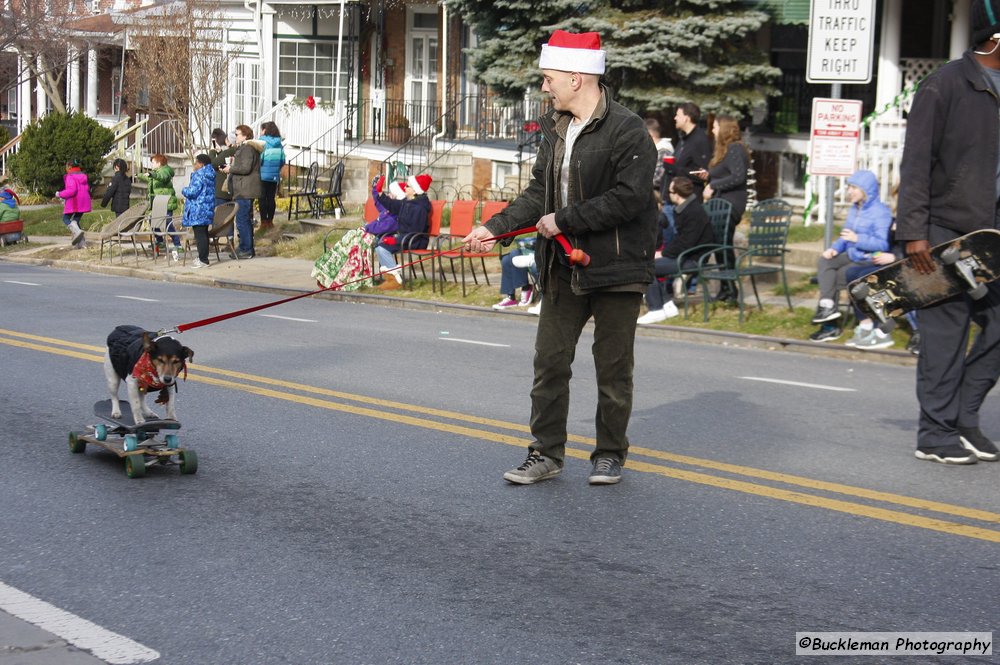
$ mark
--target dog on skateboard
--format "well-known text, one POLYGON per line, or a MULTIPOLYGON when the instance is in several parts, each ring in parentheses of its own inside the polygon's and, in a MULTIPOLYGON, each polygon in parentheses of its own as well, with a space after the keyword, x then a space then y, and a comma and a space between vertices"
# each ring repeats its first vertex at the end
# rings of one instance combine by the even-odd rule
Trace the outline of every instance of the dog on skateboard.
POLYGON ((193 351, 176 340, 166 336, 158 337, 138 326, 122 325, 115 328, 107 338, 107 350, 104 360, 104 370, 111 399, 113 418, 121 418, 121 411, 118 394, 121 381, 125 382, 129 402, 136 425, 141 424, 148 419, 159 419, 158 415, 145 405, 145 394, 151 391, 160 391, 156 403, 166 405, 166 419, 176 420, 175 405, 175 396, 177 381, 182 374, 186 377, 186 362, 193 358, 193 351))

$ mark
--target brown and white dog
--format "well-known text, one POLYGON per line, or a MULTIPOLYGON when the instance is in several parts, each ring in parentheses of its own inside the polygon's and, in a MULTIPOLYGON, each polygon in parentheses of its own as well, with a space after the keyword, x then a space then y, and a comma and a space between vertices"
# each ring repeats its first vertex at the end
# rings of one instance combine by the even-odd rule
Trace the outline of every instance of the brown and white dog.
POLYGON ((140 424, 149 419, 159 419, 158 415, 145 405, 145 393, 152 391, 160 391, 156 403, 166 404, 166 419, 176 420, 174 401, 177 379, 183 373, 186 378, 186 362, 193 357, 193 351, 176 340, 166 336, 155 338, 155 334, 136 326, 123 325, 115 328, 106 340, 108 348, 104 360, 104 369, 112 404, 112 417, 121 418, 121 411, 118 395, 120 381, 125 381, 129 401, 135 423, 140 424))

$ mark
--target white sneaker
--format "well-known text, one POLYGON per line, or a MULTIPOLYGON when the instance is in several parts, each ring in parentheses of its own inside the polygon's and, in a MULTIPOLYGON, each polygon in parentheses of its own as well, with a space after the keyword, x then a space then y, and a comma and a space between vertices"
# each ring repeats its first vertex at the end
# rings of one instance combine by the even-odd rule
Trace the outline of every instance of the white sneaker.
POLYGON ((178 262, 179 260, 179 256, 178 252, 175 248, 173 251, 172 249, 170 254, 171 258, 174 262, 178 262))
POLYGON ((678 277, 673 280, 673 289, 674 299, 677 300, 682 299, 686 297, 686 281, 683 277, 678 277))
POLYGON ((530 254, 523 254, 513 257, 511 260, 513 266, 522 269, 527 269, 534 265, 534 253, 530 254))
POLYGON ((650 324, 660 322, 677 316, 679 312, 675 304, 671 301, 666 304, 662 309, 651 310, 644 315, 638 318, 637 324, 650 324))
POLYGON ((192 263, 191 266, 193 269, 204 268, 202 267, 207 267, 209 264, 203 262, 199 259, 196 258, 192 263))

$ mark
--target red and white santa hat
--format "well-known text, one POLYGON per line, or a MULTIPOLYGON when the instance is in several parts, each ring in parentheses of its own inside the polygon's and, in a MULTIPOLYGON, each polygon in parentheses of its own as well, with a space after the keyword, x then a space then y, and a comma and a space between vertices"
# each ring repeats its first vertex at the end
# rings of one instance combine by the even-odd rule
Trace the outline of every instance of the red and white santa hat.
POLYGON ((407 181, 410 187, 412 187, 418 195, 426 193, 430 186, 433 178, 428 174, 424 173, 416 176, 410 176, 407 181))
POLYGON ((389 184, 389 194, 397 200, 403 200, 406 196, 406 183, 402 182, 394 181, 389 184))
POLYGON ((539 64, 539 68, 599 75, 605 73, 605 62, 606 52, 601 49, 601 42, 599 33, 594 32, 580 33, 572 33, 557 29, 550 38, 547 44, 543 44, 539 64))

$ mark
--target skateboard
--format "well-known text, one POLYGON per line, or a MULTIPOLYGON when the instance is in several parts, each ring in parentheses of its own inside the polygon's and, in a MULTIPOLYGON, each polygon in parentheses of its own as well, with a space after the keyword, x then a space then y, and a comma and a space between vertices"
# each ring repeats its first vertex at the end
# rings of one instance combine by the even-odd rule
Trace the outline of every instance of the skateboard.
POLYGON ((992 230, 976 231, 931 248, 930 252, 936 268, 934 272, 927 274, 918 273, 908 258, 898 261, 854 281, 848 287, 852 298, 861 310, 871 315, 883 331, 889 332, 895 325, 894 317, 964 293, 974 300, 982 299, 988 292, 986 284, 1000 278, 1000 231, 992 230))
POLYGON ((87 444, 97 445, 124 459, 126 473, 129 478, 138 478, 144 476, 148 465, 156 463, 163 465, 178 465, 181 474, 195 474, 198 467, 197 456, 193 450, 180 447, 176 432, 182 426, 177 420, 148 420, 141 424, 136 425, 128 401, 120 401, 121 418, 112 418, 111 400, 104 400, 94 404, 94 415, 110 423, 91 425, 86 433, 70 432, 68 438, 69 448, 72 453, 84 453, 87 444))

